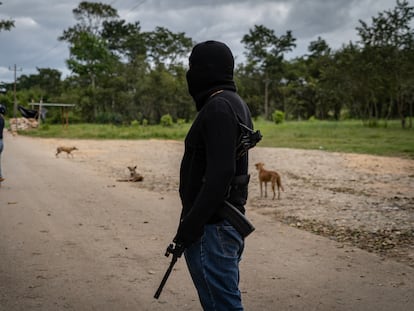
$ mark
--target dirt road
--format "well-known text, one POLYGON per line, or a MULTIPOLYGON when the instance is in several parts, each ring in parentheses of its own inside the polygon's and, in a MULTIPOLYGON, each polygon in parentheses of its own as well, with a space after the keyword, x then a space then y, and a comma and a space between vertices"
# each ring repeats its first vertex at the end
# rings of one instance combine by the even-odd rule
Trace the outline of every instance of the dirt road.
MULTIPOLYGON (((180 207, 177 191, 178 179, 178 166, 182 152, 182 143, 166 141, 77 141, 34 139, 6 133, 3 157, 3 170, 6 180, 0 187, 0 311, 33 310, 201 310, 196 294, 182 259, 178 263, 159 300, 153 299, 153 295, 169 263, 163 252, 175 233, 180 207), (144 177, 143 183, 119 183, 114 180, 127 174, 126 167, 135 163, 144 177), (61 155, 56 159, 54 152, 59 143, 76 145, 80 150, 72 158, 61 155)), ((403 208, 391 210, 383 215, 373 211, 356 215, 356 207, 362 210, 363 206, 349 203, 353 196, 364 194, 349 191, 337 183, 345 157, 337 154, 258 148, 252 154, 252 162, 265 159, 267 167, 272 168, 271 158, 280 166, 286 190, 279 202, 258 197, 258 185, 253 180, 247 214, 256 227, 256 231, 247 238, 245 251, 241 266, 241 286, 246 310, 260 311, 267 310, 393 310, 406 311, 414 309, 414 269, 410 267, 411 253, 405 251, 406 261, 399 262, 395 259, 368 252, 346 242, 330 239, 300 229, 317 209, 320 223, 340 223, 349 227, 355 226, 355 217, 367 224, 375 222, 375 226, 387 225, 391 216, 401 232, 412 229, 412 177, 399 176, 398 165, 393 172, 381 172, 400 179, 399 194, 389 193, 383 196, 399 196, 398 202, 403 208), (322 199, 314 193, 328 191, 334 197, 326 195, 322 199), (341 208, 327 212, 326 207, 340 204, 341 208), (322 177, 321 173, 323 169, 332 175, 322 177), (295 219, 294 224, 289 223, 286 219, 295 219), (289 166, 289 162, 297 162, 295 166, 289 166)), ((361 175, 348 176, 359 190, 370 189, 370 196, 364 201, 371 206, 382 207, 380 202, 393 207, 386 198, 376 198, 382 187, 366 180, 361 180, 361 175)), ((357 165, 347 165, 345 174, 362 172, 363 168, 357 165)), ((413 161, 398 164, 414 170, 413 161)), ((372 158, 366 165, 378 164, 379 158, 372 158)))

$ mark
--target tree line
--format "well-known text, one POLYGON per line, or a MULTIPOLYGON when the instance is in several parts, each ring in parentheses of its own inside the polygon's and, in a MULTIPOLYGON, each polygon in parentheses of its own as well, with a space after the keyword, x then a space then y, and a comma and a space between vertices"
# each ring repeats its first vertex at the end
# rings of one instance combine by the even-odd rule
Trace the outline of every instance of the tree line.
MULTIPOLYGON (((397 0, 394 8, 378 13, 369 23, 360 20, 356 29, 359 41, 346 44, 334 51, 322 37, 309 43, 307 55, 288 60, 285 55, 296 47, 294 34, 289 30, 280 35, 262 25, 255 25, 241 39, 245 49, 246 62, 236 65, 235 77, 239 92, 248 104, 254 117, 261 116, 271 120, 275 112, 282 112, 285 120, 306 120, 313 118, 325 120, 360 119, 368 125, 376 125, 379 120, 400 119, 402 127, 412 127, 414 91, 414 32, 413 27, 414 7, 409 5, 408 0, 397 0)), ((187 91, 185 76, 187 68, 187 58, 195 42, 184 33, 175 33, 164 27, 158 27, 149 32, 142 31, 139 22, 129 23, 119 17, 117 10, 108 4, 83 1, 72 12, 77 23, 63 31, 58 40, 68 43, 70 53, 66 63, 72 74, 63 79, 61 71, 51 68, 37 68, 37 74, 21 75, 17 81, 17 99, 20 104, 27 104, 32 101, 55 102, 77 104, 70 117, 80 122, 127 124, 131 122, 159 123, 163 115, 170 115, 173 120, 191 120, 195 115, 195 107, 187 91)), ((0 101, 12 109, 14 101, 13 84, 5 84, 6 92, 0 95, 0 101)), ((9 30, 14 26, 13 21, 0 21, 0 30, 9 30)), ((60 122, 58 113, 50 111, 50 121, 60 122)))

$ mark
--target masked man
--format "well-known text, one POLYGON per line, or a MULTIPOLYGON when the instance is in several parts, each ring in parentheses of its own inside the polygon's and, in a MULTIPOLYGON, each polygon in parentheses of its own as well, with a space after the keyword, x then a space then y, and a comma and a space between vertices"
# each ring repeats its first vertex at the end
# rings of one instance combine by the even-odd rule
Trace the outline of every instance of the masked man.
POLYGON ((239 264, 244 247, 244 239, 227 220, 219 216, 219 210, 223 208, 224 200, 228 200, 244 215, 247 197, 248 171, 248 152, 238 158, 236 151, 240 136, 240 122, 252 128, 251 114, 248 107, 236 92, 236 87, 233 79, 234 59, 231 51, 225 44, 215 41, 206 41, 195 46, 189 58, 189 69, 187 73, 188 90, 195 102, 198 113, 185 139, 185 150, 180 169, 180 196, 182 203, 182 210, 179 227, 175 238, 176 248, 184 251, 186 262, 204 310, 243 310, 239 285, 239 264), (235 183, 236 180, 245 180, 241 183, 235 183))

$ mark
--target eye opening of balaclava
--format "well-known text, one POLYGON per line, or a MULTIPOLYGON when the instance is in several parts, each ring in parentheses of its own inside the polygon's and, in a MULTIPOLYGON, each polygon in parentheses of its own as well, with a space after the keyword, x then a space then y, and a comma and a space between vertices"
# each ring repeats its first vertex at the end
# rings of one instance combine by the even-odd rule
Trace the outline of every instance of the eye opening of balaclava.
POLYGON ((236 87, 233 79, 234 63, 234 58, 231 51, 228 46, 221 42, 209 40, 195 45, 189 58, 189 69, 187 72, 187 79, 188 89, 190 94, 196 102, 197 111, 201 110, 207 98, 213 93, 219 90, 223 89, 236 91, 236 87))

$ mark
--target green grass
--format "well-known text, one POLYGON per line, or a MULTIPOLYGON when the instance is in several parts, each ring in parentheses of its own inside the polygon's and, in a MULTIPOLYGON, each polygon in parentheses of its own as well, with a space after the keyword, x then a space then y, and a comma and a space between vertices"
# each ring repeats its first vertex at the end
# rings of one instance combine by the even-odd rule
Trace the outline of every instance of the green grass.
MULTIPOLYGON (((263 140, 257 145, 264 147, 277 147, 307 149, 316 149, 334 152, 346 152, 357 153, 414 158, 414 129, 402 129, 398 121, 388 121, 386 128, 383 123, 374 128, 363 126, 362 121, 357 120, 336 122, 332 121, 314 121, 288 122, 277 124, 259 119, 254 122, 256 129, 260 129, 263 135, 263 140)), ((158 125, 146 126, 122 126, 87 124, 71 124, 68 129, 58 125, 43 125, 40 129, 28 131, 20 134, 38 137, 56 137, 78 139, 144 139, 155 138, 162 139, 183 140, 191 124, 175 124, 169 128, 158 125)))
POLYGON ((48 125, 43 125, 38 129, 28 131, 20 132, 20 134, 36 137, 53 138, 57 137, 61 138, 80 139, 145 139, 156 138, 163 139, 182 140, 185 136, 191 124, 174 125, 170 127, 164 127, 160 125, 142 126, 120 126, 96 124, 70 124, 67 129, 61 125, 48 125))
POLYGON ((334 152, 344 152, 370 154, 388 156, 408 157, 414 159, 414 129, 402 129, 399 121, 387 121, 387 128, 383 122, 377 127, 366 127, 359 120, 335 122, 329 121, 286 122, 282 124, 276 124, 269 122, 259 120, 255 122, 255 127, 261 130, 264 137, 260 145, 270 147, 280 147, 306 149, 319 149, 334 152))

